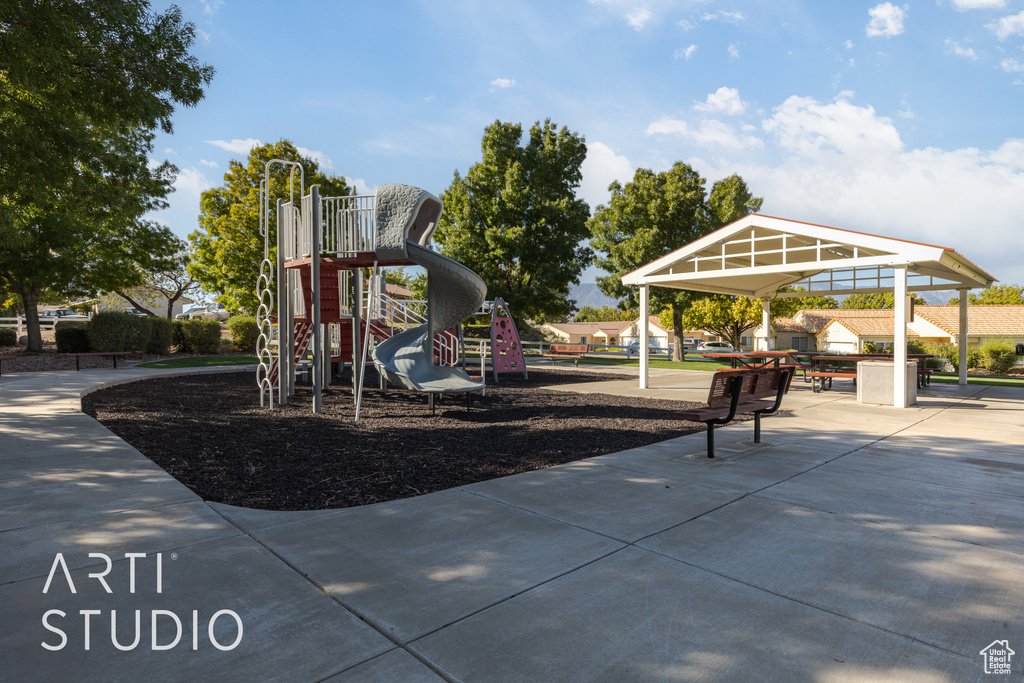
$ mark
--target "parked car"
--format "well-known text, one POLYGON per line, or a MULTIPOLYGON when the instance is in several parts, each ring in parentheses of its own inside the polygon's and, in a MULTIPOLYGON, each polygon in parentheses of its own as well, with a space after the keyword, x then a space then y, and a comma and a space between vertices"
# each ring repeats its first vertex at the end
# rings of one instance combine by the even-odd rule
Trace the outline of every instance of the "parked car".
POLYGON ((40 325, 43 327, 53 327, 58 321, 67 321, 72 320, 85 321, 90 320, 88 316, 79 314, 70 309, 46 309, 39 315, 40 325))
POLYGON ((175 319, 179 319, 186 320, 190 318, 192 313, 199 313, 206 310, 206 306, 200 305, 196 305, 188 308, 184 310, 180 313, 175 316, 175 319))
MULTIPOLYGON (((631 354, 638 354, 640 346, 639 345, 639 341, 634 341, 626 347, 627 352, 631 354)), ((649 344, 649 353, 658 353, 664 351, 657 346, 653 344, 649 344)))
POLYGON ((734 352, 734 349, 730 343, 718 341, 719 342, 711 341, 701 342, 698 346, 696 350, 706 352, 734 352))
POLYGON ((130 313, 128 314, 139 316, 143 316, 147 315, 147 314, 135 308, 131 308, 133 309, 126 309, 125 312, 130 313))
POLYGON ((229 314, 224 304, 218 303, 211 303, 200 310, 190 313, 190 319, 203 318, 224 321, 228 319, 229 314))

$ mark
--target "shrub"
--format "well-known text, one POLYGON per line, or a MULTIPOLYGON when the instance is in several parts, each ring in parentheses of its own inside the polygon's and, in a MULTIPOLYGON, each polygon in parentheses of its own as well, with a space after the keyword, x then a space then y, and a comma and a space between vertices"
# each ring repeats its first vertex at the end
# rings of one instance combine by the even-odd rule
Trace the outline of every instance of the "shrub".
POLYGON ((104 312, 96 315, 89 321, 87 326, 89 343, 92 350, 96 352, 110 352, 125 351, 141 353, 146 349, 150 336, 151 321, 148 316, 138 316, 122 312, 104 312))
POLYGON ((18 341, 16 329, 12 328, 0 328, 0 346, 16 346, 18 341))
POLYGON ((192 353, 192 352, 188 345, 184 335, 184 326, 185 320, 179 320, 177 319, 171 322, 173 326, 172 328, 171 345, 180 353, 192 353))
POLYGON ((193 319, 182 322, 182 334, 184 345, 190 353, 198 355, 215 355, 219 353, 221 338, 221 326, 219 321, 207 319, 193 319))
POLYGON ((979 350, 980 360, 986 369, 996 374, 1004 374, 1015 365, 1016 361, 1015 345, 1008 339, 1002 338, 992 338, 985 341, 979 350))
POLYGON ((910 354, 924 354, 928 352, 925 350, 925 346, 922 342, 915 340, 911 340, 907 342, 907 352, 910 354))
POLYGON ((88 353, 91 349, 87 326, 88 322, 67 321, 56 323, 54 332, 58 353, 88 353))
POLYGON ((165 318, 153 317, 151 320, 151 328, 149 340, 146 347, 146 352, 155 355, 168 355, 174 332, 174 326, 172 322, 165 318))
POLYGON ((260 333, 256 318, 253 316, 234 316, 227 321, 227 326, 231 334, 234 345, 237 350, 247 353, 255 353, 258 339, 260 333))

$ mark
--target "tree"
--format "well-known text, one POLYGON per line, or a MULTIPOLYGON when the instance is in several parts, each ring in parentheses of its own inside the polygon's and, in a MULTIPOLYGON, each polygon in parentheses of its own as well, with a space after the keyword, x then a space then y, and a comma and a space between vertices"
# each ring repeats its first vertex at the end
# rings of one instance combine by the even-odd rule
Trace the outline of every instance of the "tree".
POLYGON ((174 306, 177 300, 200 291, 200 285, 187 273, 187 266, 190 258, 184 243, 178 240, 178 249, 174 255, 156 264, 148 270, 143 271, 143 283, 132 288, 115 290, 114 294, 142 312, 152 316, 162 316, 172 320, 174 306), (164 310, 158 311, 159 303, 164 303, 164 310))
MULTIPOLYGON (((851 294, 840 304, 840 308, 845 309, 893 309, 895 305, 895 294, 888 292, 867 294, 865 293, 851 294)), ((926 300, 922 297, 916 294, 912 294, 914 305, 926 305, 926 300)))
POLYGON ((149 165, 155 128, 172 133, 171 116, 176 105, 194 106, 215 72, 188 54, 196 31, 175 6, 162 14, 151 13, 147 0, 23 0, 0 8, 0 145, 4 159, 0 170, 0 278, 21 297, 28 324, 28 351, 41 351, 42 344, 36 305, 44 289, 63 295, 90 294, 135 283, 141 268, 173 250, 174 237, 166 228, 140 218, 148 211, 164 206, 177 170, 168 163, 149 165))
MULTIPOLYGON (((591 244, 602 253, 595 262, 611 275, 598 279, 598 286, 607 295, 625 299, 628 306, 636 306, 638 291, 621 284, 620 277, 654 260, 760 208, 763 199, 752 197, 742 179, 735 175, 714 184, 710 197, 705 197, 705 179, 685 163, 676 162, 670 170, 657 174, 647 169, 637 169, 632 180, 623 187, 617 180, 610 185, 611 198, 608 205, 600 205, 589 223, 593 237, 591 244)), ((684 312, 705 294, 654 288, 651 292, 651 310, 672 309, 673 332, 677 340, 684 338, 684 312)), ((683 355, 682 344, 675 344, 674 356, 678 361, 683 355)))
POLYGON ((442 196, 445 209, 434 237, 445 255, 473 269, 487 283, 487 298, 504 298, 511 310, 524 317, 565 319, 575 306, 568 296, 570 286, 577 283, 593 252, 581 243, 587 236, 588 205, 574 195, 582 177, 580 169, 587 152, 584 137, 563 127, 560 131, 549 119, 532 125, 524 145, 522 125, 497 121, 486 128, 482 141, 482 160, 471 167, 464 178, 456 171, 453 181, 442 196))
POLYGON ((741 346, 742 332, 761 323, 763 307, 761 300, 744 297, 739 297, 716 294, 702 298, 693 302, 682 315, 682 322, 688 328, 706 330, 726 339, 738 350, 741 346))
POLYGON ((709 199, 709 210, 712 229, 717 229, 751 214, 759 212, 763 202, 763 198, 754 197, 750 192, 746 184, 739 175, 734 174, 715 183, 712 188, 709 199))
MULTIPOLYGON (((233 310, 254 313, 258 305, 256 287, 264 254, 264 238, 260 232, 260 184, 264 178, 266 162, 274 159, 299 162, 303 167, 306 189, 317 184, 321 197, 346 196, 354 194, 343 177, 325 175, 320 172, 318 163, 311 158, 302 156, 290 141, 282 140, 276 143, 255 147, 251 150, 246 164, 232 160, 221 187, 210 189, 202 194, 198 229, 189 235, 192 258, 187 271, 207 291, 221 293, 218 300, 233 310)), ((272 261, 276 256, 276 202, 278 198, 289 199, 290 168, 278 164, 271 168, 270 191, 269 242, 272 261)), ((295 174, 293 181, 295 200, 299 200, 300 178, 295 174)))
POLYGON ((621 309, 605 305, 600 309, 588 306, 582 307, 574 318, 574 322, 608 322, 633 320, 637 318, 639 313, 634 309, 621 309))
MULTIPOLYGON (((1024 287, 1017 285, 993 285, 977 294, 968 293, 968 305, 1024 305, 1024 287)), ((959 297, 950 298, 949 305, 959 305, 959 297)))

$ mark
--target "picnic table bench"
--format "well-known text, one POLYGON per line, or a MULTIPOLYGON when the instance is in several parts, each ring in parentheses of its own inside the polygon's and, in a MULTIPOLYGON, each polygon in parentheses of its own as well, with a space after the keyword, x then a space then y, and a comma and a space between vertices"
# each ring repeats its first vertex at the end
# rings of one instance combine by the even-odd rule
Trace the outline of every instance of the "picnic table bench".
POLYGON ((577 368, 578 366, 578 360, 586 355, 589 350, 589 344, 551 344, 548 353, 544 354, 544 358, 549 358, 554 363, 556 359, 562 358, 574 360, 577 368))
POLYGON ((704 422, 707 426, 707 458, 714 458, 714 426, 730 423, 738 414, 753 413, 755 418, 754 433, 754 443, 760 443, 760 419, 762 414, 769 414, 777 411, 795 373, 794 369, 787 367, 767 367, 752 369, 733 369, 716 372, 713 377, 706 407, 674 412, 670 418, 704 422))
POLYGON ((7 360, 15 360, 17 357, 13 355, 3 355, 5 356, 0 356, 0 375, 2 375, 2 361, 7 360))
POLYGON ((115 370, 117 367, 117 357, 119 356, 132 355, 132 352, 123 351, 125 352, 93 352, 69 353, 63 354, 67 356, 74 356, 76 364, 76 371, 80 370, 80 357, 85 356, 94 356, 111 357, 113 360, 113 366, 115 370))
POLYGON ((857 373, 855 369, 853 371, 835 370, 825 370, 805 372, 805 377, 812 378, 812 389, 815 394, 827 389, 831 389, 833 378, 839 378, 852 379, 856 385, 857 373))

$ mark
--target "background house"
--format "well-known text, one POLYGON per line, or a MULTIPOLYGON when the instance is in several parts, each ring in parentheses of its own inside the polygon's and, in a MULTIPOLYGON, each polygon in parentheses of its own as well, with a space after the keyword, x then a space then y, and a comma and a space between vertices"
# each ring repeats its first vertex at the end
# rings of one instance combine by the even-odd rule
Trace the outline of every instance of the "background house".
MULTIPOLYGON (((662 327, 658 316, 649 316, 648 321, 649 346, 667 350, 670 343, 675 341, 673 332, 662 327)), ((639 340, 641 319, 637 317, 637 320, 625 323, 619 330, 619 335, 623 345, 627 345, 639 340)))
MULTIPOLYGON (((968 346, 982 345, 989 338, 1008 338, 1016 344, 1024 343, 1024 306, 1014 305, 968 305, 968 346)), ((959 331, 959 306, 915 306, 914 320, 909 326, 926 342, 939 342, 956 344, 959 331)))
POLYGON ((548 340, 565 343, 618 346, 625 342, 621 342, 620 330, 630 325, 630 321, 608 321, 610 322, 562 323, 545 323, 539 328, 548 340))

